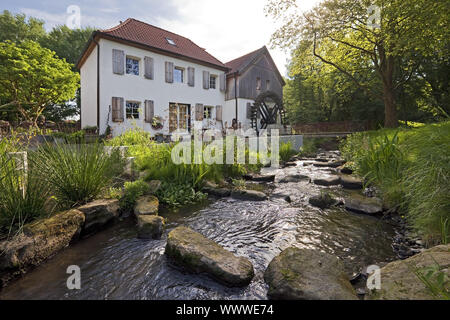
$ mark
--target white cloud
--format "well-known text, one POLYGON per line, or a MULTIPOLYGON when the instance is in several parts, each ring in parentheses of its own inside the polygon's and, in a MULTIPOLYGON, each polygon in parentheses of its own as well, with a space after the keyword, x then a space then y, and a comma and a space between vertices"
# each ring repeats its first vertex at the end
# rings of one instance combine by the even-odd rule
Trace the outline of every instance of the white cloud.
MULTIPOLYGON (((197 44, 204 48, 214 56, 223 62, 229 61, 266 45, 269 49, 274 60, 281 73, 285 76, 288 54, 280 49, 271 49, 269 45, 271 35, 276 30, 277 26, 275 22, 264 14, 265 0, 231 0, 223 1, 201 0, 172 0, 178 11, 178 17, 173 19, 169 17, 161 17, 157 20, 160 27, 173 31, 189 38, 197 44)), ((310 8, 317 0, 302 1, 302 9, 310 8)))

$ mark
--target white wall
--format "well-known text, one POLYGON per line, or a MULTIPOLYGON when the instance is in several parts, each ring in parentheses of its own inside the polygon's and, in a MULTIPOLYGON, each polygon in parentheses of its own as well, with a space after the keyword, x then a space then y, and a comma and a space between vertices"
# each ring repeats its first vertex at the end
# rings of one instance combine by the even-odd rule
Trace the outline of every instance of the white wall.
MULTIPOLYGON (((135 126, 140 127, 153 134, 158 133, 169 134, 169 102, 191 104, 191 120, 192 126, 194 121, 195 104, 199 103, 212 106, 222 105, 224 115, 226 114, 225 93, 221 92, 218 79, 216 89, 203 90, 203 71, 208 71, 213 75, 220 75, 223 71, 155 53, 107 40, 100 39, 100 133, 104 133, 109 122, 115 136, 135 126), (140 119, 125 119, 124 123, 113 123, 109 112, 113 97, 122 97, 126 100, 141 102, 140 119), (119 75, 113 73, 112 66, 112 49, 124 50, 126 56, 140 57, 139 76, 129 74, 119 75), (154 131, 149 124, 144 121, 144 100, 154 100, 155 116, 161 116, 165 121, 163 130, 154 131), (173 62, 175 67, 181 67, 185 69, 184 76, 184 83, 165 83, 165 65, 166 61, 173 62), (144 78, 144 56, 152 57, 154 61, 154 81, 144 78), (187 67, 195 67, 195 88, 187 85, 187 67)), ((83 80, 90 87, 97 84, 89 77, 83 80)), ((89 109, 88 114, 97 107, 86 102, 87 106, 82 109, 89 109)), ((89 68, 91 73, 92 66, 85 64, 82 69, 89 68)), ((88 122, 82 122, 83 127, 88 122)), ((216 127, 221 128, 220 122, 216 127)), ((213 115, 215 121, 215 111, 213 115)))
POLYGON ((95 47, 83 65, 80 70, 81 82, 81 120, 82 128, 93 126, 97 126, 97 47, 95 47))

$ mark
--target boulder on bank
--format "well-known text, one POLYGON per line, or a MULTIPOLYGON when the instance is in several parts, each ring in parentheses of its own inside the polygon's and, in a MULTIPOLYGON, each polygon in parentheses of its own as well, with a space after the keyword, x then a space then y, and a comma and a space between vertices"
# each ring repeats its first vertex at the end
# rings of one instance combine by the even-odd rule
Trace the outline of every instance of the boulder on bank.
POLYGON ((159 180, 152 180, 148 182, 147 183, 149 187, 148 194, 152 195, 156 194, 156 193, 161 187, 162 182, 159 180))
POLYGON ((119 209, 120 211, 119 201, 116 199, 109 199, 107 200, 96 200, 78 208, 85 216, 85 223, 83 227, 82 234, 84 235, 91 234, 104 228, 104 227, 115 219, 119 217, 119 209))
POLYGON ((267 195, 264 193, 259 191, 253 190, 233 190, 231 193, 231 197, 235 199, 247 201, 263 201, 268 199, 267 195))
POLYGON ((5 283, 15 274, 20 274, 22 271, 31 266, 36 266, 62 249, 66 247, 73 241, 77 239, 85 222, 85 216, 80 210, 73 210, 62 212, 46 219, 39 220, 24 227, 24 233, 16 236, 10 240, 0 241, 0 283, 5 283))
POLYGON ((153 215, 140 215, 137 217, 138 225, 138 238, 143 239, 160 239, 163 233, 165 227, 165 223, 164 218, 159 216, 153 215))
POLYGON ((134 210, 134 213, 137 217, 141 215, 154 215, 158 213, 159 205, 159 200, 155 196, 147 195, 149 196, 144 196, 139 198, 136 203, 134 210))
POLYGON ((341 185, 346 189, 351 189, 355 190, 362 189, 363 187, 363 181, 360 179, 350 176, 341 176, 341 185))
POLYGON ((318 178, 313 180, 314 184, 324 186, 330 186, 339 185, 340 183, 340 177, 336 176, 331 176, 333 177, 323 178, 318 178))
POLYGON ((383 204, 381 199, 375 197, 371 198, 362 196, 358 194, 354 194, 344 199, 345 208, 348 210, 360 213, 373 214, 381 213, 383 210, 383 204))
POLYGON ((357 298, 355 291, 350 283, 340 260, 336 257, 316 250, 302 249, 292 247, 285 250, 271 261, 264 274, 264 278, 269 287, 268 295, 270 299, 277 300, 356 300, 357 298))
POLYGON ((242 287, 248 285, 251 281, 254 275, 254 271, 253 266, 250 261, 245 258, 236 256, 215 242, 188 228, 182 226, 172 230, 169 234, 165 252, 173 263, 193 273, 205 273, 222 283, 228 286, 235 287, 242 287))
MULTIPOLYGON (((436 281, 436 277, 442 273, 450 278, 450 244, 439 246, 432 248, 405 260, 394 261, 381 268, 381 289, 369 291, 365 298, 368 300, 430 300, 438 298, 433 296, 430 289, 421 281, 414 271, 424 274, 426 268, 436 266, 437 271, 432 277, 432 282, 436 281)), ((447 282, 446 290, 450 290, 450 286, 447 282)))

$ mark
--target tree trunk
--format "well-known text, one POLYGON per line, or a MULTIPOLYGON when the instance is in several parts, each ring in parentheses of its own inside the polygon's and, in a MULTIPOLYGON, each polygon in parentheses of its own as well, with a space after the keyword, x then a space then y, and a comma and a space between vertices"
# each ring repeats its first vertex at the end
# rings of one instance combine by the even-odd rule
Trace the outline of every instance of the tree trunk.
MULTIPOLYGON (((394 77, 394 73, 395 61, 392 56, 384 56, 382 66, 383 98, 385 109, 385 119, 384 126, 387 128, 398 128, 398 122, 396 106, 395 100, 394 77)), ((384 54, 384 50, 382 53, 384 54)))

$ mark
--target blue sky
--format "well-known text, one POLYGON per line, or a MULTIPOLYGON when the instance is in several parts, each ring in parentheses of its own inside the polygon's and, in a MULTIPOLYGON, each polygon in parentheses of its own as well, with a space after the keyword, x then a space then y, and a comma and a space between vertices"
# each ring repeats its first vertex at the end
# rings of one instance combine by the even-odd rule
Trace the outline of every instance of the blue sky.
MULTIPOLYGON (((224 63, 263 46, 267 45, 278 67, 284 76, 286 69, 286 65, 289 54, 280 49, 272 49, 269 45, 270 38, 277 26, 276 22, 264 15, 264 7, 267 0, 132 0, 126 1, 112 0, 82 1, 68 0, 2 0, 0 10, 8 10, 14 13, 24 13, 44 20, 46 29, 50 29, 56 25, 65 24, 68 17, 67 8, 71 5, 78 5, 81 10, 81 25, 94 27, 102 29, 114 26, 130 17, 141 20, 182 35, 189 38, 224 63)), ((319 0, 302 0, 302 10, 310 7, 319 0)))

